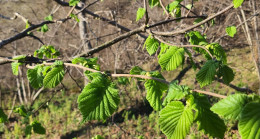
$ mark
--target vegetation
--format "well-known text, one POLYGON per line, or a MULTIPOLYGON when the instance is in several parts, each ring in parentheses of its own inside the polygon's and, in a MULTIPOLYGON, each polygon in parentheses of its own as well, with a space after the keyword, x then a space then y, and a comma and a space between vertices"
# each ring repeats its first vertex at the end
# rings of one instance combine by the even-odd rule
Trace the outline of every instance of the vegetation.
MULTIPOLYGON (((53 0, 61 5, 70 7, 66 16, 60 19, 55 18, 54 14, 47 15, 42 23, 34 24, 16 12, 15 16, 25 21, 26 26, 23 31, 9 38, 0 41, 0 48, 25 37, 31 37, 43 44, 39 49, 35 50, 33 55, 25 54, 9 57, 2 57, 1 64, 11 63, 12 72, 17 78, 17 94, 14 98, 14 102, 9 109, 21 117, 15 123, 13 130, 3 127, 4 138, 23 137, 32 138, 37 136, 44 137, 56 137, 50 134, 65 134, 70 131, 80 129, 87 123, 95 122, 94 131, 86 132, 88 138, 113 138, 128 137, 158 137, 176 139, 189 137, 226 138, 231 137, 235 138, 239 136, 244 139, 253 138, 260 138, 260 108, 260 97, 250 89, 238 87, 231 84, 235 77, 235 73, 230 65, 228 55, 222 45, 216 41, 210 41, 206 32, 210 28, 214 27, 217 17, 235 8, 239 8, 243 4, 244 0, 235 0, 223 9, 211 15, 201 15, 196 13, 196 1, 191 0, 189 5, 183 5, 184 0, 177 0, 171 1, 165 6, 161 0, 143 0, 141 6, 136 9, 136 22, 141 25, 137 28, 126 32, 93 48, 87 39, 82 16, 88 7, 100 1, 95 1, 86 5, 85 1, 73 0, 66 2, 53 0), (143 47, 149 55, 158 59, 157 63, 159 70, 147 70, 143 67, 135 65, 125 74, 114 72, 104 71, 99 63, 99 57, 94 57, 93 55, 134 35, 142 36, 141 32, 149 34, 145 39, 143 47), (55 24, 60 25, 74 19, 79 25, 79 35, 85 50, 69 58, 64 58, 65 53, 60 51, 51 44, 45 44, 36 34, 36 30, 44 35, 50 30, 49 25, 55 24), (180 84, 182 78, 186 72, 184 68, 176 79, 167 80, 167 73, 178 70, 185 66, 193 69, 194 77, 187 77, 195 80, 195 85, 180 84), (233 94, 220 94, 204 90, 215 82, 219 82, 235 89, 240 92, 233 94), (174 30, 158 31, 153 29, 173 22, 182 23, 188 19, 194 20, 193 25, 174 30), (81 74, 87 77, 86 85, 80 78, 81 85, 71 74, 71 70, 67 67, 73 67, 85 71, 81 74), (155 10, 156 6, 167 19, 154 22, 150 21, 150 16, 155 10), (131 104, 133 96, 137 100, 136 105, 144 105, 146 109, 140 109, 135 113, 128 109, 126 104, 131 104), (26 76, 29 83, 27 94, 25 87, 21 67, 27 67, 26 76), (177 45, 170 40, 179 35, 183 41, 177 45), (114 136, 114 130, 103 128, 115 125, 120 131, 114 136), (75 88, 79 88, 81 92, 78 96, 75 96, 75 88), (20 106, 14 106, 18 95, 20 106), (63 127, 56 127, 59 122, 65 122, 63 127), (52 93, 49 96, 42 92, 42 89, 52 93), (235 127, 238 132, 228 135, 235 127), (117 120, 123 122, 121 125, 116 124, 117 120), (77 86, 70 86, 73 80, 77 86), (31 94, 30 89, 38 90, 31 94), (66 84, 68 77, 72 80, 66 84), (130 92, 130 97, 126 98, 128 92, 130 92), (76 118, 80 114, 82 118, 76 118), (22 83, 18 83, 20 78, 22 83)), ((232 38, 238 33, 238 27, 247 23, 243 21, 240 26, 230 25, 225 28, 226 35, 232 38)), ((11 116, 5 113, 4 109, 0 107, 0 123, 8 125, 11 116)), ((259 73, 259 61, 255 60, 257 73, 259 73)), ((255 18, 257 11, 255 10, 251 19, 255 18)), ((257 52, 255 48, 250 48, 250 51, 257 52)), ((74 136, 72 131, 69 137, 74 136)), ((1 17, 11 19, 6 16, 1 17)))

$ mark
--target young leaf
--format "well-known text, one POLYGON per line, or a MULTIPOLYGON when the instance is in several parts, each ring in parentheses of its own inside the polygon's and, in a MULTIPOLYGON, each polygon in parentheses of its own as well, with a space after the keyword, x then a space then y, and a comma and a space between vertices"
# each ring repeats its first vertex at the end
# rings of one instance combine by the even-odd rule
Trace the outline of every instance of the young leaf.
POLYGON ((31 124, 31 125, 33 129, 34 132, 38 134, 45 134, 46 132, 45 128, 41 125, 41 123, 36 120, 31 124))
POLYGON ((159 4, 159 0, 148 0, 149 6, 152 8, 158 5, 159 4))
POLYGON ((169 86, 169 90, 167 95, 164 100, 163 105, 167 105, 165 104, 169 103, 174 100, 179 100, 186 96, 189 92, 190 89, 186 86, 180 85, 178 85, 178 81, 175 81, 175 80, 171 82, 169 86))
MULTIPOLYGON (((153 109, 158 111, 161 110, 162 106, 162 102, 161 100, 163 92, 167 90, 168 88, 169 87, 165 84, 154 80, 147 80, 144 85, 146 90, 147 90, 146 98, 150 104, 153 108, 153 109)), ((152 76, 155 77, 159 78, 164 79, 162 75, 158 72, 156 76, 152 76)))
POLYGON ((144 14, 145 14, 146 10, 145 8, 138 8, 136 16, 136 21, 138 21, 143 18, 144 14))
POLYGON ((81 1, 79 0, 70 0, 69 2, 69 6, 75 6, 81 1))
POLYGON ((24 61, 26 57, 25 55, 18 55, 20 56, 16 56, 12 58, 13 60, 24 61))
POLYGON ((28 115, 27 116, 27 111, 23 105, 22 105, 18 107, 17 106, 14 110, 13 109, 14 113, 19 113, 20 116, 27 117, 28 115))
POLYGON ((159 46, 159 42, 155 39, 150 36, 152 35, 149 35, 144 44, 145 47, 146 45, 146 49, 149 54, 149 55, 153 55, 157 50, 159 46))
POLYGON ((175 1, 174 1, 166 6, 166 10, 170 13, 175 9, 176 9, 180 2, 177 0, 175 1))
POLYGON ((81 22, 80 21, 77 15, 71 13, 70 16, 71 18, 76 20, 77 22, 81 22))
POLYGON ((47 24, 44 24, 41 28, 41 30, 40 31, 45 33, 46 32, 48 31, 48 27, 47 24))
POLYGON ((259 139, 260 137, 260 103, 252 102, 250 103, 248 103, 244 108, 242 112, 241 117, 239 121, 238 126, 239 132, 242 137, 242 139, 259 139))
POLYGON ((233 81, 235 75, 232 69, 226 65, 223 66, 222 65, 219 69, 219 73, 221 77, 222 75, 222 78, 225 84, 229 84, 232 80, 233 81))
POLYGON ((0 108, 0 123, 3 123, 7 121, 8 119, 6 118, 8 118, 6 114, 4 112, 2 108, 0 108))
POLYGON ((218 68, 217 62, 213 60, 208 60, 196 75, 196 78, 199 83, 200 83, 200 87, 203 87, 209 84, 211 84, 211 83, 214 79, 216 72, 217 66, 218 68))
POLYGON ((44 20, 49 21, 53 21, 53 17, 54 16, 50 15, 46 17, 45 16, 44 20))
POLYGON ((92 81, 88 84, 85 87, 81 93, 78 98, 78 106, 80 111, 83 116, 83 121, 90 120, 104 120, 108 117, 112 115, 113 113, 117 108, 120 100, 118 92, 115 85, 106 77, 100 73, 90 73, 88 77, 92 77, 92 81))
POLYGON ((16 62, 12 62, 11 65, 12 70, 13 74, 17 76, 18 74, 20 64, 21 66, 22 64, 23 63, 16 62))
POLYGON ((214 105, 211 109, 213 112, 221 116, 222 116, 227 119, 231 119, 236 120, 240 119, 241 115, 241 113, 244 107, 247 102, 247 96, 243 94, 233 94, 235 95, 230 95, 226 98, 221 100, 215 104, 214 105))
POLYGON ((230 26, 226 28, 226 33, 231 37, 235 37, 233 36, 237 33, 236 26, 230 26))
POLYGON ((244 0, 233 0, 234 8, 237 8, 241 6, 244 0))
POLYGON ((204 133, 208 134, 213 137, 223 138, 226 130, 226 127, 224 122, 217 114, 213 113, 210 109, 211 105, 209 102, 207 97, 203 95, 200 95, 196 93, 196 94, 192 95, 194 96, 194 103, 193 105, 196 111, 197 111, 196 115, 196 119, 195 119, 198 125, 199 130, 203 131, 204 133))
POLYGON ((53 88, 57 86, 62 80, 64 76, 65 72, 64 73, 64 68, 62 67, 55 67, 50 71, 48 72, 43 81, 43 84, 45 88, 53 88))
POLYGON ((42 74, 43 69, 42 66, 37 66, 33 69, 28 69, 27 72, 27 77, 29 81, 31 86, 36 89, 37 89, 41 87, 42 87, 43 83, 43 80, 44 78, 42 74))
POLYGON ((202 36, 200 32, 196 31, 192 31, 187 34, 190 38, 189 37, 189 42, 193 45, 203 45, 208 44, 204 36, 202 36))
MULTIPOLYGON (((226 64, 227 62, 227 57, 225 51, 221 45, 217 43, 210 43, 212 44, 208 44, 206 47, 210 52, 213 56, 215 56, 217 60, 222 61, 223 64, 226 64)), ((207 59, 211 59, 211 58, 208 53, 205 52, 204 54, 207 59)))
POLYGON ((144 73, 144 70, 138 66, 134 66, 130 71, 130 74, 133 75, 141 75, 142 73, 143 71, 144 73))
POLYGON ((164 69, 168 71, 174 70, 175 69, 182 64, 183 64, 184 58, 184 48, 179 48, 174 46, 170 46, 170 48, 165 52, 167 53, 162 54, 159 59, 159 63, 163 70, 164 69))
POLYGON ((161 110, 159 120, 160 128, 165 135, 170 139, 184 139, 189 132, 190 130, 191 125, 193 122, 193 113, 191 108, 182 104, 183 103, 178 101, 174 101, 170 103, 169 103, 166 107, 161 110))

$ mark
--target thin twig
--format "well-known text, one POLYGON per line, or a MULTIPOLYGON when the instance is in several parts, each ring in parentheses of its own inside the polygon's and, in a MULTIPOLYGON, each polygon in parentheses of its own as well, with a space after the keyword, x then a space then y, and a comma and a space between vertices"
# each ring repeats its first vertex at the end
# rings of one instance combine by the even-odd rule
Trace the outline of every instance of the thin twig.
POLYGON ((166 18, 167 20, 170 16, 169 12, 167 11, 162 1, 163 0, 159 0, 161 6, 166 14, 166 18))

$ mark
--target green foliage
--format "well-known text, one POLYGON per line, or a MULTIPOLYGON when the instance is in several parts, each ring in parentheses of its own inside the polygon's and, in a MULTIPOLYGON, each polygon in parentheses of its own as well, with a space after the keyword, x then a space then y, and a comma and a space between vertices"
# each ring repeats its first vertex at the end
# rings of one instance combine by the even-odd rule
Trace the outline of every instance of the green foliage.
POLYGON ((6 118, 8 118, 6 114, 4 112, 2 108, 0 108, 0 123, 3 123, 7 121, 8 119, 6 118))
POLYGON ((56 58, 60 55, 59 51, 58 51, 54 48, 55 47, 51 45, 45 46, 47 45, 43 45, 42 47, 34 52, 34 55, 35 57, 38 56, 38 58, 42 59, 45 55, 47 58, 56 58))
POLYGON ((194 119, 192 109, 187 105, 185 106, 181 103, 183 102, 176 101, 172 101, 174 102, 169 103, 166 107, 161 110, 159 120, 160 128, 165 135, 170 139, 184 139, 189 132, 190 130, 191 124, 192 124, 194 119))
POLYGON ((192 95, 194 96, 194 102, 193 107, 195 108, 196 112, 196 117, 195 121, 197 122, 199 130, 204 132, 204 133, 208 134, 213 137, 223 138, 226 130, 226 127, 224 122, 217 114, 213 113, 210 109, 211 105, 209 102, 207 97, 203 95, 200 95, 196 93, 196 94, 192 95))
POLYGON ((31 124, 31 125, 33 129, 34 133, 41 134, 45 134, 46 132, 45 128, 41 125, 41 123, 36 120, 31 124))
POLYGON ((21 62, 25 61, 26 57, 25 55, 18 55, 20 56, 16 56, 11 59, 15 60, 19 60, 17 61, 21 62))
POLYGON ((62 80, 64 76, 65 73, 64 68, 63 66, 61 66, 57 67, 52 68, 52 70, 47 73, 43 80, 43 86, 46 88, 53 88, 57 86, 62 80))
POLYGON ((219 67, 218 75, 220 78, 221 76, 225 84, 229 84, 232 80, 233 81, 235 75, 232 69, 226 65, 223 65, 219 67))
POLYGON ((79 23, 80 21, 77 15, 71 13, 70 16, 71 18, 77 20, 75 21, 79 23))
POLYGON ((233 36, 237 33, 236 26, 230 26, 226 28, 226 33, 231 37, 235 37, 233 36))
POLYGON ((214 60, 208 60, 196 75, 196 78, 199 83, 200 83, 200 87, 203 87, 209 84, 211 84, 211 83, 214 79, 216 74, 216 70, 218 66, 218 62, 214 60))
POLYGON ((157 50, 159 46, 159 44, 158 40, 157 40, 150 35, 149 35, 144 44, 144 47, 146 47, 146 49, 149 54, 149 55, 153 55, 157 50))
POLYGON ((54 16, 50 15, 46 17, 45 16, 44 20, 49 21, 53 21, 53 17, 54 16))
POLYGON ((166 10, 174 17, 181 17, 181 6, 179 5, 181 1, 182 2, 184 0, 176 0, 166 6, 166 10))
POLYGON ((160 55, 158 63, 159 63, 163 70, 165 70, 170 71, 175 69, 179 66, 183 64, 184 60, 184 48, 179 48, 175 46, 169 46, 169 48, 165 53, 160 55))
MULTIPOLYGON (((187 36, 189 36, 189 42, 193 45, 207 45, 208 43, 205 38, 206 37, 202 36, 200 32, 196 31, 192 31, 188 33, 187 32, 187 36)), ((199 52, 197 49, 199 48, 193 48, 199 52)))
POLYGON ((104 137, 100 135, 95 135, 97 136, 90 138, 93 139, 106 139, 104 137))
POLYGON ((134 66, 130 71, 130 74, 133 75, 144 75, 146 73, 143 69, 138 66, 134 66))
POLYGON ((226 98, 221 100, 212 107, 211 110, 215 113, 216 113, 221 116, 222 116, 227 119, 231 119, 236 120, 240 119, 241 115, 241 113, 243 109, 247 102, 247 96, 243 94, 237 94, 233 95, 230 95, 226 98))
POLYGON ((169 90, 167 95, 164 100, 163 105, 167 105, 165 104, 169 103, 174 100, 179 100, 183 98, 189 93, 190 89, 186 86, 182 85, 178 85, 178 81, 175 81, 175 80, 171 82, 169 86, 169 90))
POLYGON ((138 21, 143 18, 144 14, 145 14, 146 10, 145 8, 138 8, 136 16, 136 21, 138 21))
MULTIPOLYGON (((223 64, 227 64, 227 57, 225 52, 222 46, 217 43, 212 43, 207 45, 206 46, 206 47, 212 55, 216 57, 217 60, 222 61, 223 64)), ((203 51, 203 53, 207 59, 211 59, 211 58, 207 52, 203 51)))
POLYGON ((69 6, 75 6, 81 1, 79 0, 70 0, 69 2, 69 6))
POLYGON ((239 132, 242 137, 242 139, 259 139, 260 137, 260 103, 252 102, 250 103, 248 103, 244 108, 241 114, 241 117, 239 121, 238 126, 239 132))
POLYGON ((32 128, 34 128, 30 125, 27 125, 25 129, 25 135, 28 136, 32 134, 32 128))
POLYGON ((245 0, 233 0, 234 8, 237 8, 241 6, 244 1, 245 0))
POLYGON ((118 79, 118 83, 122 85, 126 85, 130 83, 128 78, 124 77, 119 77, 118 79))
POLYGON ((12 70, 13 74, 17 76, 19 71, 19 66, 23 64, 22 63, 16 62, 12 62, 11 65, 12 70))
MULTIPOLYGON (((79 64, 81 65, 88 68, 94 69, 99 71, 100 70, 100 66, 101 65, 97 64, 98 59, 97 57, 91 58, 77 57, 78 58, 74 58, 72 61, 73 64, 81 63, 79 64)), ((85 71, 85 74, 89 74, 91 72, 89 71, 85 71)))
POLYGON ((13 112, 16 113, 17 113, 21 116, 26 117, 28 116, 27 111, 23 105, 22 104, 21 106, 14 108, 13 112))
POLYGON ((204 20, 202 18, 198 18, 192 23, 195 24, 196 24, 204 20))
POLYGON ((42 74, 43 68, 43 67, 39 65, 38 65, 33 69, 28 69, 27 72, 27 77, 29 81, 31 86, 36 89, 40 88, 40 86, 41 88, 43 84, 43 80, 44 78, 42 74))
MULTIPOLYGON (((168 88, 169 87, 165 84, 154 80, 147 80, 144 85, 146 90, 147 90, 147 93, 146 98, 150 104, 153 108, 155 110, 160 110, 162 107, 162 102, 161 100, 163 92, 165 92, 168 88)), ((162 75, 158 72, 153 72, 151 73, 152 77, 156 77, 162 79, 164 79, 162 75)))
POLYGON ((159 5, 159 0, 148 0, 149 6, 152 8, 158 5, 159 5))
POLYGON ((117 109, 119 102, 119 96, 118 91, 116 88, 115 84, 113 83, 106 77, 100 73, 92 73, 88 74, 89 80, 93 80, 91 82, 87 84, 81 93, 78 98, 78 106, 80 111, 83 116, 83 121, 90 120, 104 120, 108 117, 112 115, 115 110, 117 109))
POLYGON ((44 33, 48 31, 49 29, 47 25, 48 24, 45 24, 41 27, 40 32, 43 32, 44 33))

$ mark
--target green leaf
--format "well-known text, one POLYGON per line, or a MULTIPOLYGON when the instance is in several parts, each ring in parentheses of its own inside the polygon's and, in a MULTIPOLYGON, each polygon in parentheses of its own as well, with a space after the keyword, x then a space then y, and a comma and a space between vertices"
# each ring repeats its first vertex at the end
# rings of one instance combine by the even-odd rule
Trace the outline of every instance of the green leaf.
POLYGON ((218 68, 217 61, 212 60, 208 60, 196 75, 196 78, 199 83, 200 83, 200 87, 203 87, 209 84, 211 84, 211 83, 214 79, 216 72, 217 66, 218 68))
MULTIPOLYGON (((28 20, 26 20, 26 24, 25 29, 28 29, 30 26, 30 24, 28 20)), ((28 33, 29 33, 29 32, 28 31, 28 33)))
POLYGON ((219 69, 219 73, 221 77, 222 75, 222 78, 225 84, 229 84, 232 80, 233 81, 235 75, 232 69, 226 65, 223 66, 222 65, 219 69))
POLYGON ((149 54, 149 55, 153 55, 157 50, 159 46, 159 44, 158 40, 155 39, 150 36, 152 35, 149 35, 144 44, 145 47, 146 45, 146 49, 149 54))
MULTIPOLYGON (((221 45, 217 43, 210 43, 212 44, 208 44, 206 47, 212 55, 216 57, 217 60, 222 61, 223 64, 226 64, 227 62, 227 57, 225 51, 221 45)), ((211 59, 211 58, 208 53, 204 51, 204 54, 207 59, 211 59)))
POLYGON ((53 21, 53 17, 54 16, 50 15, 46 17, 45 16, 44 20, 49 21, 53 21))
POLYGON ((118 92, 115 85, 104 75, 100 73, 91 73, 87 76, 92 77, 92 81, 88 84, 85 87, 81 93, 78 98, 78 106, 80 111, 83 116, 83 121, 90 120, 104 120, 108 117, 112 115, 113 113, 117 108, 120 100, 118 92))
POLYGON ((240 119, 241 115, 241 113, 244 107, 247 102, 247 96, 243 94, 233 94, 235 95, 230 95, 226 98, 221 100, 215 104, 214 105, 211 109, 214 113, 216 113, 221 116, 222 116, 227 119, 231 119, 236 120, 240 119))
POLYGON ((75 21, 79 23, 80 21, 77 15, 71 13, 70 16, 71 18, 77 20, 75 21))
POLYGON ((13 74, 17 76, 18 74, 20 64, 21 66, 22 64, 23 63, 16 62, 12 62, 11 65, 12 70, 13 74))
MULTIPOLYGON (((146 98, 150 104, 153 108, 153 109, 157 111, 161 110, 162 106, 162 100, 161 102, 163 92, 164 92, 168 89, 168 85, 160 82, 159 81, 151 80, 147 80, 144 85, 147 92, 146 97, 146 98)), ((153 72, 155 73, 151 73, 153 77, 164 79, 162 75, 158 72, 153 72)))
POLYGON ((79 0, 70 0, 69 2, 69 6, 75 6, 81 1, 79 0))
POLYGON ((44 78, 42 74, 43 69, 42 66, 37 66, 33 69, 28 69, 27 72, 27 77, 29 81, 31 86, 36 89, 37 89, 41 87, 42 87, 43 83, 43 80, 44 78))
POLYGON ((164 101, 163 104, 163 105, 167 105, 165 104, 169 103, 174 100, 179 100, 183 98, 188 94, 190 90, 187 86, 179 85, 178 86, 178 81, 175 81, 175 80, 171 82, 169 86, 169 90, 167 96, 166 96, 164 101))
POLYGON ((237 8, 241 6, 244 1, 245 0, 233 0, 234 8, 237 8))
POLYGON ((14 113, 19 113, 20 116, 27 117, 27 111, 23 105, 22 104, 21 106, 14 108, 13 112, 14 110, 14 113))
POLYGON ((231 37, 235 37, 233 36, 237 33, 236 26, 230 26, 226 28, 226 33, 231 37))
POLYGON ((200 32, 196 31, 192 31, 187 34, 190 38, 189 37, 189 42, 193 45, 203 45, 208 44, 204 36, 202 36, 200 32))
POLYGON ((170 46, 170 48, 165 52, 167 53, 162 54, 159 59, 159 62, 158 62, 162 68, 163 69, 169 71, 176 69, 176 68, 182 64, 183 64, 184 60, 184 48, 179 48, 175 46, 170 46))
POLYGON ((175 1, 174 1, 166 6, 166 10, 170 13, 175 9, 177 8, 180 2, 177 0, 175 1))
POLYGON ((198 129, 209 135, 213 137, 223 138, 226 130, 226 127, 224 122, 217 114, 213 113, 210 109, 211 105, 209 102, 207 97, 203 95, 200 95, 196 93, 195 95, 194 93, 194 103, 193 105, 196 111, 197 111, 196 116, 196 121, 198 125, 198 129))
POLYGON ((163 43, 160 43, 160 48, 161 46, 160 52, 158 56, 159 59, 163 53, 164 54, 171 46, 168 45, 163 43))
POLYGON ((48 31, 48 27, 47 24, 44 24, 41 28, 41 30, 40 31, 45 33, 46 32, 48 31))
POLYGON ((252 103, 248 103, 244 108, 241 115, 241 119, 239 121, 238 126, 239 132, 242 137, 242 139, 259 139, 260 137, 260 103, 250 102, 252 103))
POLYGON ((202 18, 198 18, 192 23, 195 24, 196 24, 204 20, 202 18))
POLYGON ((32 134, 31 131, 32 133, 32 128, 34 128, 30 125, 27 125, 25 129, 25 135, 27 136, 32 134))
POLYGON ((3 123, 7 121, 8 119, 6 118, 8 118, 6 114, 4 112, 2 108, 0 108, 0 123, 3 123))
POLYGON ((26 57, 25 55, 18 55, 20 56, 16 56, 11 59, 15 60, 24 61, 26 57))
POLYGON ((192 4, 187 4, 185 7, 189 9, 190 11, 192 7, 192 4))
POLYGON ((141 75, 145 74, 146 72, 141 68, 139 66, 135 66, 130 70, 130 74, 133 75, 141 75), (144 73, 144 72, 145 72, 145 73, 144 73))
POLYGON ((138 21, 143 18, 144 14, 145 14, 146 10, 145 8, 138 8, 136 16, 136 21, 138 21))
POLYGON ((47 76, 45 75, 50 71, 51 67, 52 66, 44 66, 42 72, 43 76, 47 76))
POLYGON ((164 108, 161 111, 159 120, 160 128, 165 135, 170 139, 184 139, 189 132, 190 130, 191 125, 193 122, 193 113, 191 108, 187 106, 185 108, 184 106, 182 103, 182 102, 177 101, 173 101, 164 108))
POLYGON ((64 76, 65 72, 63 67, 56 67, 54 68, 46 74, 46 75, 43 81, 43 84, 45 88, 53 88, 57 86, 62 80, 64 76))
POLYGON ((34 133, 41 134, 45 134, 46 132, 45 128, 41 125, 41 123, 36 120, 30 125, 34 128, 33 129, 34 133))
POLYGON ((148 0, 149 6, 152 8, 158 5, 159 5, 159 0, 148 0))
POLYGON ((90 138, 93 139, 106 139, 100 135, 95 135, 97 136, 90 138))

